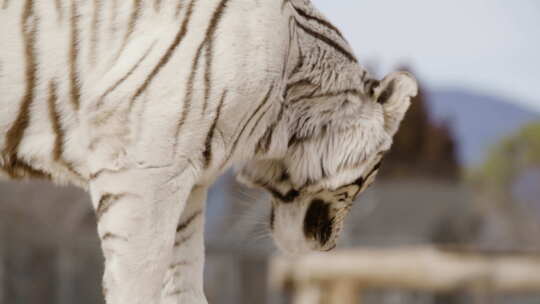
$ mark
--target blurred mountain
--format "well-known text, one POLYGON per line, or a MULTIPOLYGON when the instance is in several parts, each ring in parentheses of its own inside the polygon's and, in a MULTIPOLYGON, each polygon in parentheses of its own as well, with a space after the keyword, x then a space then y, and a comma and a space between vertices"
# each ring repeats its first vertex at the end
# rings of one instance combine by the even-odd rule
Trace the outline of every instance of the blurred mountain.
POLYGON ((523 108, 508 100, 500 97, 488 96, 465 90, 452 89, 425 91, 426 99, 429 104, 428 108, 436 122, 440 123, 444 122, 449 126, 457 141, 457 152, 459 161, 465 166, 478 165, 485 159, 488 148, 498 142, 503 138, 515 132, 528 122, 540 120, 540 113, 523 108))

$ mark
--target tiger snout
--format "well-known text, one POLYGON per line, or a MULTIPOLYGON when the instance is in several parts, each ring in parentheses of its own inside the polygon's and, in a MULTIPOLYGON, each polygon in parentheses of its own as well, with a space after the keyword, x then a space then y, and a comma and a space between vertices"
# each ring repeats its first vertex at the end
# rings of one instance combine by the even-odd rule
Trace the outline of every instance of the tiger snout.
POLYGON ((290 255, 296 255, 303 254, 315 251, 330 251, 336 247, 336 243, 343 225, 343 219, 349 208, 339 208, 336 203, 316 198, 301 202, 294 202, 287 204, 273 204, 272 211, 270 217, 270 225, 276 246, 283 252, 290 255))

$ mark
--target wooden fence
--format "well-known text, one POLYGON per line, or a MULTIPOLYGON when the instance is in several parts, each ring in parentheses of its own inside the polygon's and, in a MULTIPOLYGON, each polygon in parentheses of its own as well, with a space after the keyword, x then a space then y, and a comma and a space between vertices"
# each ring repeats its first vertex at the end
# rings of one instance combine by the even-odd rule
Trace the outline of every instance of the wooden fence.
MULTIPOLYGON (((332 253, 318 253, 295 259, 284 257, 273 258, 270 268, 270 284, 274 289, 293 291, 293 304, 360 304, 362 291, 369 289, 407 289, 430 292, 449 292, 458 290, 467 291, 477 294, 490 295, 500 293, 519 293, 540 292, 540 255, 524 254, 480 253, 476 252, 440 249, 429 247, 417 248, 373 249, 350 250, 332 253)), ((483 302, 491 302, 486 298, 483 302)))

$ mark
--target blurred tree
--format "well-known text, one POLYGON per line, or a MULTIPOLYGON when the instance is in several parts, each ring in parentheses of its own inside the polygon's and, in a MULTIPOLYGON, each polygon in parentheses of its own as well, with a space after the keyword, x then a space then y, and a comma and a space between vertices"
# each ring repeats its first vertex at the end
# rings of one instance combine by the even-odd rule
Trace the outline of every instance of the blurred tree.
POLYGON ((418 95, 411 101, 411 105, 401 126, 394 138, 394 142, 391 150, 384 159, 384 164, 380 173, 382 178, 389 178, 409 176, 424 177, 454 181, 458 180, 460 173, 460 169, 456 153, 456 141, 449 127, 449 122, 445 122, 441 124, 436 124, 430 117, 429 111, 425 95, 421 88, 418 95))
POLYGON ((484 233, 489 236, 492 246, 502 249, 540 250, 540 241, 537 236, 540 231, 540 198, 537 194, 540 183, 540 121, 525 126, 515 134, 509 136, 496 145, 492 147, 484 164, 468 174, 468 180, 477 192, 476 201, 481 211, 490 219, 488 227, 484 233))
POLYGON ((469 177, 471 181, 475 182, 477 186, 488 188, 492 191, 503 191, 508 193, 512 182, 523 169, 540 166, 540 121, 526 125, 517 133, 506 138, 500 143, 491 148, 488 154, 488 158, 481 167, 473 171, 469 177))

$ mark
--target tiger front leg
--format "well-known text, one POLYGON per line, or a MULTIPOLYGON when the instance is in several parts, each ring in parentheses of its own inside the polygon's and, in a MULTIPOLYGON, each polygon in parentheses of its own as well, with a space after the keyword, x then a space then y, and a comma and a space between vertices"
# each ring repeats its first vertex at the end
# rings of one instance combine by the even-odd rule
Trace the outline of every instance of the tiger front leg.
POLYGON ((103 289, 107 304, 162 304, 161 295, 166 273, 171 264, 177 224, 195 182, 192 169, 186 166, 182 168, 141 168, 98 171, 90 184, 90 188, 98 222, 98 231, 105 258, 105 271, 103 281, 103 289))
POLYGON ((173 256, 165 277, 162 299, 162 304, 207 304, 203 289, 203 274, 205 258, 204 253, 204 216, 207 187, 199 186, 193 189, 190 195, 184 210, 176 228, 176 233, 173 251, 173 256))

